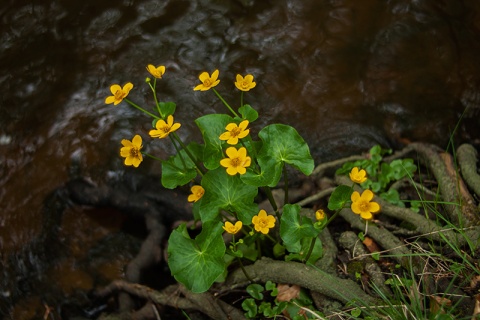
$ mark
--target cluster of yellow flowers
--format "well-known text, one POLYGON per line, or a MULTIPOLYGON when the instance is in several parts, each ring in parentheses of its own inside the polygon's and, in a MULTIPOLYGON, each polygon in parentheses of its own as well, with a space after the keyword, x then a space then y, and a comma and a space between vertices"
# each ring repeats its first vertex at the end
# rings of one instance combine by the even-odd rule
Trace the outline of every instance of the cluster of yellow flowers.
MULTIPOLYGON (((354 191, 351 196, 352 205, 351 203, 351 210, 355 213, 360 215, 363 219, 368 220, 373 220, 373 214, 377 214, 380 210, 380 206, 378 203, 371 201, 374 197, 374 193, 370 190, 366 189, 361 193, 354 191)), ((366 173, 364 169, 359 170, 358 167, 354 167, 349 174, 351 181, 355 183, 361 184, 367 180, 366 173)))
MULTIPOLYGON (((224 167, 228 175, 245 174, 247 169, 251 164, 251 158, 247 155, 247 151, 245 147, 235 148, 234 145, 238 144, 239 140, 248 136, 250 130, 246 128, 250 125, 248 120, 243 120, 240 124, 230 123, 225 127, 226 131, 219 136, 219 139, 232 146, 225 150, 227 157, 220 161, 220 165, 224 167)), ((132 165, 137 168, 143 160, 141 149, 142 147, 142 139, 140 135, 135 135, 132 140, 123 139, 121 142, 123 146, 120 150, 120 154, 124 159, 124 164, 128 166, 132 165)), ((153 138, 163 139, 180 128, 181 123, 175 123, 173 115, 168 115, 166 121, 163 119, 156 120, 155 129, 149 131, 149 135, 153 138)), ((266 234, 275 226, 275 217, 267 214, 265 210, 260 210, 258 214, 252 218, 252 223, 256 231, 266 234)), ((128 82, 122 87, 117 84, 111 85, 110 90, 112 94, 105 99, 105 103, 117 105, 126 99, 133 87, 132 83, 128 82)), ((194 91, 206 91, 216 86, 220 83, 219 77, 219 70, 215 70, 211 75, 207 72, 201 73, 199 77, 201 84, 194 87, 194 91)), ((244 92, 248 91, 256 86, 253 76, 248 74, 244 77, 237 73, 235 87, 244 92)), ((191 193, 188 197, 188 202, 197 202, 202 198, 205 192, 204 188, 198 184, 191 187, 191 193)), ((156 66, 149 64, 146 68, 149 73, 157 79, 161 79, 165 73, 165 66, 156 66)), ((234 224, 227 220, 223 227, 225 231, 231 234, 236 234, 242 229, 243 224, 240 220, 234 224)))

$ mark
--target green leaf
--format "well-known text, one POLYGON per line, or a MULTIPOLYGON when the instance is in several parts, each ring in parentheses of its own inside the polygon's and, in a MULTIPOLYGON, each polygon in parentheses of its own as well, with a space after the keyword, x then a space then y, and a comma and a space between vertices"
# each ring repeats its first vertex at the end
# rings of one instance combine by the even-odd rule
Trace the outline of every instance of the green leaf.
POLYGON ((233 118, 224 114, 209 114, 196 119, 195 121, 201 132, 205 143, 204 154, 204 166, 210 170, 214 170, 220 166, 220 160, 224 158, 222 150, 222 142, 219 138, 221 134, 225 132, 225 128, 229 123, 234 122, 233 118))
POLYGON ((176 104, 173 102, 159 102, 158 104, 163 115, 166 119, 169 115, 173 115, 176 109, 176 104))
POLYGON ((242 118, 248 120, 250 123, 255 121, 258 117, 258 112, 249 105, 247 104, 244 105, 238 109, 239 112, 242 116, 242 118))
POLYGON ((306 175, 310 175, 314 167, 314 162, 312 158, 307 144, 294 128, 290 126, 281 124, 273 124, 265 127, 258 134, 259 138, 263 141, 263 145, 258 154, 258 162, 263 172, 272 171, 274 177, 269 186, 275 186, 278 182, 282 173, 283 165, 285 163, 289 164, 298 169, 306 175))
POLYGON ((245 316, 248 318, 252 318, 256 316, 257 314, 257 305, 254 299, 252 298, 247 298, 249 299, 245 299, 242 303, 242 307, 245 312, 246 310, 245 316))
MULTIPOLYGON (((294 260, 303 261, 307 254, 310 249, 311 243, 311 238, 302 238, 298 244, 298 246, 294 246, 292 251, 290 252, 294 252, 285 257, 285 261, 290 261, 294 260)), ((316 261, 323 256, 323 248, 321 240, 316 236, 313 249, 307 262, 309 264, 315 264, 316 261)))
MULTIPOLYGON (((162 175, 161 180, 162 184, 165 188, 172 189, 186 184, 192 180, 197 176, 197 171, 194 163, 183 149, 181 151, 167 160, 162 162, 162 175)), ((187 147, 191 154, 195 156, 201 157, 202 151, 202 146, 196 143, 190 143, 187 147)))
POLYGON ((372 254, 372 258, 377 261, 380 259, 380 253, 378 252, 373 252, 372 254))
POLYGON ((168 264, 172 274, 176 280, 180 282, 193 292, 198 293, 207 291, 216 279, 224 272, 226 267, 224 257, 226 248, 222 236, 223 230, 221 222, 204 222, 201 233, 193 240, 189 237, 184 224, 172 232, 169 238, 168 254, 169 254, 168 264))
POLYGON ((348 201, 350 201, 353 191, 351 187, 344 185, 340 185, 334 190, 329 199, 328 205, 328 209, 329 209, 333 211, 342 209, 348 201))
POLYGON ((257 187, 261 187, 271 185, 275 179, 279 180, 280 176, 276 177, 277 173, 281 173, 283 170, 274 170, 278 164, 275 159, 268 159, 262 163, 261 173, 257 173, 252 169, 248 169, 246 173, 240 176, 241 180, 246 184, 257 187))
POLYGON ((265 290, 263 286, 259 284, 251 284, 247 286, 246 291, 254 298, 258 300, 262 300, 264 296, 263 295, 263 291, 265 290))
POLYGON ((258 212, 258 206, 253 202, 258 192, 258 188, 243 183, 238 175, 232 176, 228 175, 223 167, 208 172, 203 176, 202 185, 205 191, 200 208, 200 215, 203 222, 215 219, 222 209, 230 212, 237 213, 238 219, 247 225, 251 225, 251 220, 258 212))
POLYGON ((285 244, 287 248, 290 252, 294 251, 293 247, 303 238, 310 238, 318 236, 319 232, 313 225, 311 219, 305 216, 301 217, 299 213, 300 213, 301 206, 294 204, 295 205, 288 204, 283 207, 283 212, 281 218, 280 231, 280 235, 285 244))

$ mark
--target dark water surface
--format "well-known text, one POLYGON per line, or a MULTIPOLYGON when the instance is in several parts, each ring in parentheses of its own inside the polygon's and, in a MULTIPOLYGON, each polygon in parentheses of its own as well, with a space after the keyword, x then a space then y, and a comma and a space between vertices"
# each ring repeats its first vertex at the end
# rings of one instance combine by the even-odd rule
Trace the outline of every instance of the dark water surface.
MULTIPOLYGON (((52 265, 42 266, 44 260, 28 249, 40 235, 44 218, 42 209, 48 194, 68 180, 72 160, 79 165, 82 174, 98 182, 133 168, 124 168, 119 154, 120 141, 139 132, 145 139, 144 145, 149 152, 165 158, 171 150, 168 144, 148 139, 150 120, 124 103, 116 107, 103 104, 111 84, 133 82, 135 86, 129 97, 143 106, 152 106, 152 100, 148 86, 144 83, 147 64, 166 65, 167 71, 159 86, 160 100, 177 102, 176 120, 183 124, 179 134, 184 140, 197 139, 199 132, 192 120, 206 113, 226 111, 211 92, 193 92, 200 72, 220 69, 221 83, 217 88, 228 101, 238 101, 239 95, 232 84, 237 73, 254 75, 258 86, 244 97, 261 114, 257 129, 263 124, 278 122, 293 125, 309 143, 316 163, 368 150, 374 144, 397 148, 410 141, 427 141, 445 147, 462 113, 467 110, 456 135, 458 142, 468 141, 479 147, 480 83, 480 3, 476 0, 390 0, 278 0, 227 0, 114 1, 98 0, 38 1, 6 0, 0 6, 0 88, 0 249, 2 262, 0 298, 8 303, 0 305, 0 312, 13 312, 27 319, 33 306, 40 306, 52 296, 67 296, 76 290, 90 290, 95 283, 91 272, 108 274, 110 278, 120 277, 128 254, 118 254, 107 263, 88 264, 86 251, 119 230, 118 216, 75 208, 65 211, 58 241, 68 254, 52 265), (20 285, 19 269, 48 286, 39 290, 20 285)), ((136 170, 159 174, 159 165, 147 160, 136 170)), ((110 250, 119 253, 125 245, 125 240, 108 242, 110 250)), ((134 249, 137 242, 128 240, 134 249)))

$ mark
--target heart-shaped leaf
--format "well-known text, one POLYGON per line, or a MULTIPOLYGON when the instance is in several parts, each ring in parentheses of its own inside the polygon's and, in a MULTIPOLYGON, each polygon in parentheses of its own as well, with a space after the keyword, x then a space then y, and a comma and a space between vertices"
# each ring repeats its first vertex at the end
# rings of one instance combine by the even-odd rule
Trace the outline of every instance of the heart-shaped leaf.
POLYGON ((313 221, 309 218, 304 216, 300 216, 301 207, 295 204, 293 205, 288 204, 283 207, 283 212, 281 218, 280 235, 286 246, 288 251, 297 251, 293 249, 292 250, 292 246, 298 246, 301 239, 305 238, 309 238, 318 237, 319 231, 313 225, 313 221))
POLYGON ((263 145, 258 154, 258 161, 262 171, 265 171, 268 176, 273 175, 273 179, 269 186, 276 186, 281 176, 284 163, 290 164, 298 169, 306 175, 310 175, 314 167, 314 162, 310 154, 309 147, 303 139, 293 127, 281 124, 273 124, 265 127, 258 134, 259 138, 263 141, 263 145))
POLYGON ((344 185, 339 185, 333 192, 330 197, 328 204, 328 208, 333 211, 342 209, 347 202, 350 201, 351 194, 353 193, 353 189, 351 187, 344 185))
POLYGON ((258 212, 258 206, 253 202, 258 192, 258 188, 243 183, 238 175, 232 176, 228 175, 223 167, 207 172, 202 179, 202 185, 205 191, 200 208, 200 214, 202 221, 214 220, 222 209, 231 212, 237 213, 238 217, 245 225, 251 225, 251 220, 258 212))
MULTIPOLYGON (((167 160, 162 162, 162 176, 161 180, 162 184, 165 188, 173 189, 186 184, 192 180, 198 175, 194 163, 183 149, 181 151, 167 160)), ((196 143, 190 143, 187 147, 190 153, 195 159, 197 161, 202 158, 202 146, 196 143)))
POLYGON ((193 292, 198 293, 207 291, 216 279, 225 271, 226 265, 224 260, 224 256, 226 248, 222 236, 223 230, 221 222, 215 222, 211 221, 203 224, 201 233, 194 239, 190 238, 184 224, 172 232, 169 238, 168 254, 169 254, 168 264, 172 274, 176 280, 180 282, 193 292))
POLYGON ((205 143, 204 156, 204 166, 210 170, 214 170, 220 166, 220 161, 223 157, 222 146, 222 140, 219 139, 220 135, 226 131, 225 128, 229 123, 234 122, 233 118, 224 114, 209 114, 196 119, 195 121, 201 132, 205 143))

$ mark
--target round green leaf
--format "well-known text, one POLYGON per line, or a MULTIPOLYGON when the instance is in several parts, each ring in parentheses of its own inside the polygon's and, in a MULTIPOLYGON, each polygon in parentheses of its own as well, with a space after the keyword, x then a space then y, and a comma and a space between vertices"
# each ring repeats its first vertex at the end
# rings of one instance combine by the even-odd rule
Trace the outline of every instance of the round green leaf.
POLYGON ((176 280, 180 282, 193 292, 198 293, 207 291, 216 279, 225 271, 226 265, 224 260, 224 256, 226 248, 222 236, 223 230, 222 223, 210 221, 203 224, 202 231, 194 240, 190 238, 184 225, 173 231, 169 238, 168 254, 169 254, 168 264, 172 274, 176 280))
POLYGON ((231 212, 237 213, 238 217, 245 225, 251 225, 251 220, 258 212, 258 206, 253 202, 258 192, 258 188, 243 183, 238 175, 232 176, 228 175, 223 167, 207 172, 202 179, 202 185, 205 191, 200 208, 200 214, 202 221, 214 220, 222 209, 231 212))
POLYGON ((344 185, 339 185, 333 192, 330 197, 328 204, 328 209, 332 210, 333 211, 342 209, 347 202, 350 201, 351 195, 353 192, 352 188, 348 186, 344 185))
POLYGON ((301 217, 299 213, 300 213, 301 206, 295 204, 293 205, 288 204, 283 207, 283 212, 281 217, 280 234, 281 237, 287 247, 287 250, 291 251, 296 251, 298 250, 291 249, 296 247, 300 248, 299 241, 304 238, 310 238, 318 236, 319 232, 314 226, 310 218, 306 217, 301 217))
POLYGON ((248 120, 250 123, 255 121, 258 117, 258 112, 249 105, 247 104, 245 104, 245 105, 239 108, 238 110, 242 116, 242 118, 248 120))
POLYGON ((310 175, 314 167, 314 162, 310 154, 309 148, 307 144, 294 128, 290 126, 281 124, 274 124, 264 127, 258 134, 259 138, 263 141, 263 145, 258 154, 258 161, 262 171, 267 170, 274 170, 274 178, 270 186, 275 186, 278 182, 282 173, 283 163, 290 164, 298 169, 306 175, 310 175))
POLYGON ((234 122, 233 118, 224 114, 209 114, 196 119, 195 121, 201 132, 205 143, 204 154, 204 166, 210 170, 214 170, 220 166, 220 161, 223 157, 222 146, 222 140, 219 139, 220 135, 226 131, 225 128, 229 123, 234 122))

